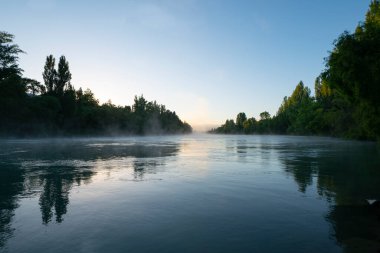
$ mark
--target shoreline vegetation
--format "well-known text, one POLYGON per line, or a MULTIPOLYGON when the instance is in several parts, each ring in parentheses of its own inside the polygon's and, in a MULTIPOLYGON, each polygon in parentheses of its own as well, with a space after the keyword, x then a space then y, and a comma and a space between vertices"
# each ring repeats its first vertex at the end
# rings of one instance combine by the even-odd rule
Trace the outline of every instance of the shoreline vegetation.
MULTIPOLYGON (((133 106, 117 106, 109 102, 100 104, 91 90, 75 89, 71 82, 71 75, 68 62, 64 56, 60 57, 56 69, 56 59, 51 55, 47 56, 43 72, 43 84, 35 80, 24 77, 18 63, 19 54, 24 52, 13 42, 14 36, 6 32, 0 32, 0 137, 81 137, 180 134, 192 132, 192 127, 180 119, 177 114, 155 101, 148 101, 142 96, 135 96, 133 106)), ((360 22, 353 33, 344 32, 334 42, 334 48, 325 59, 325 69, 316 79, 314 87, 315 95, 311 97, 311 91, 301 80, 290 96, 284 98, 276 114, 272 117, 267 111, 260 113, 260 119, 248 118, 244 112, 240 112, 235 120, 229 119, 219 127, 211 129, 207 133, 228 134, 269 134, 326 136, 363 140, 380 140, 380 0, 372 0, 364 22, 360 22)))
POLYGON ((131 135, 155 135, 192 133, 192 127, 187 123, 181 120, 174 111, 167 110, 165 106, 153 101, 148 101, 142 96, 134 96, 134 104, 130 106, 117 106, 109 102, 101 104, 90 90, 75 89, 71 82, 71 75, 68 62, 64 56, 60 56, 57 68, 55 66, 55 59, 51 54, 47 57, 43 72, 44 85, 33 79, 22 77, 23 70, 18 66, 18 55, 24 52, 13 42, 14 36, 6 32, 0 32, 0 137, 80 137, 131 135))
POLYGON ((229 119, 221 126, 210 130, 209 133, 224 134, 274 134, 307 135, 339 137, 362 140, 380 140, 380 0, 372 0, 364 22, 360 22, 353 33, 345 31, 335 40, 333 49, 325 60, 325 69, 316 79, 314 87, 316 96, 312 97, 310 89, 304 85, 302 81, 297 85, 290 97, 285 97, 276 114, 272 117, 267 111, 260 113, 260 119, 248 118, 244 112, 237 114, 236 120, 229 119))

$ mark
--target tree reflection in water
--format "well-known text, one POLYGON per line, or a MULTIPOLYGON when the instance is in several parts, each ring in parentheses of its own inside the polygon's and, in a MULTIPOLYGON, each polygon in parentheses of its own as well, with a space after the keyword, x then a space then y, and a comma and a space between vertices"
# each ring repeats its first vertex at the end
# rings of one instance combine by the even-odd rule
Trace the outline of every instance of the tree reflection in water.
POLYGON ((5 244, 6 240, 12 236, 13 230, 11 226, 12 219, 14 215, 14 211, 18 206, 18 196, 22 193, 23 189, 23 183, 22 185, 24 175, 23 171, 16 166, 0 162, 0 250, 5 244))
MULTIPOLYGON (((248 163, 258 161, 265 167, 269 160, 276 167, 280 161, 285 172, 293 177, 301 194, 308 194, 312 186, 316 186, 317 194, 329 203, 329 212, 324 216, 331 225, 331 236, 348 252, 375 252, 380 249, 380 222, 378 210, 369 206, 365 199, 380 199, 380 155, 377 148, 373 144, 329 141, 303 141, 297 144, 297 138, 291 138, 290 141, 268 143, 246 142, 228 142, 225 155, 235 153, 239 163, 248 163)), ((179 143, 160 143, 152 144, 132 141, 121 143, 110 141, 93 141, 13 143, 2 146, 0 165, 0 248, 3 248, 8 238, 12 236, 12 222, 20 197, 30 196, 35 197, 39 202, 43 225, 47 225, 51 222, 61 223, 69 211, 70 193, 76 186, 90 183, 94 175, 101 170, 113 169, 112 161, 125 161, 134 181, 142 181, 147 174, 154 174, 165 167, 167 157, 177 156, 179 149, 179 143)), ((225 163, 236 160, 226 157, 225 163)))
POLYGON ((285 171, 293 176, 294 180, 298 184, 300 192, 305 193, 308 187, 315 183, 317 187, 318 194, 326 199, 330 204, 330 210, 326 217, 332 226, 332 234, 335 238, 338 244, 342 246, 345 252, 380 252, 380 210, 368 204, 367 199, 380 199, 380 158, 378 149, 374 145, 367 143, 353 143, 355 144, 337 145, 336 147, 326 146, 309 147, 305 144, 290 150, 288 145, 283 148, 279 147, 280 159, 284 165, 285 171))
POLYGON ((64 221, 64 216, 68 210, 70 192, 74 186, 90 183, 99 168, 95 168, 94 164, 100 160, 106 161, 114 159, 133 159, 133 175, 135 180, 139 181, 143 179, 145 173, 155 173, 157 166, 164 164, 163 157, 178 155, 179 144, 167 143, 152 145, 131 142, 117 143, 110 141, 54 141, 43 140, 37 141, 8 143, 4 144, 0 155, 7 158, 0 160, 0 249, 4 247, 5 243, 13 235, 12 220, 20 198, 28 196, 37 196, 42 218, 42 223, 46 225, 53 221, 60 223, 64 221))
POLYGON ((67 211, 67 206, 69 203, 69 193, 74 183, 75 183, 79 186, 83 181, 88 183, 90 179, 95 173, 90 170, 78 170, 78 168, 72 167, 54 167, 52 168, 46 168, 46 174, 39 177, 39 182, 42 187, 42 191, 40 195, 39 202, 40 207, 42 216, 42 220, 44 224, 48 223, 52 220, 53 214, 53 210, 54 208, 55 220, 59 223, 63 221, 63 216, 67 211))
POLYGON ((163 165, 162 163, 155 160, 143 160, 139 159, 139 160, 133 162, 133 166, 134 174, 133 172, 134 181, 140 181, 144 180, 144 175, 147 174, 155 174, 157 169, 157 166, 163 165))

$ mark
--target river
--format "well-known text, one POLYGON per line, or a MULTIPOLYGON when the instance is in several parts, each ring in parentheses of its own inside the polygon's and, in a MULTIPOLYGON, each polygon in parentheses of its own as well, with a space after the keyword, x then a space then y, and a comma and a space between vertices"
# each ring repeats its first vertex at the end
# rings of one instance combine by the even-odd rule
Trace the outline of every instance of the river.
POLYGON ((350 141, 321 137, 222 135, 191 134, 193 135, 110 138, 0 140, 0 252, 214 252, 282 252, 300 253, 325 252, 377 252, 380 248, 380 211, 367 203, 368 199, 380 200, 380 148, 376 143, 350 141))

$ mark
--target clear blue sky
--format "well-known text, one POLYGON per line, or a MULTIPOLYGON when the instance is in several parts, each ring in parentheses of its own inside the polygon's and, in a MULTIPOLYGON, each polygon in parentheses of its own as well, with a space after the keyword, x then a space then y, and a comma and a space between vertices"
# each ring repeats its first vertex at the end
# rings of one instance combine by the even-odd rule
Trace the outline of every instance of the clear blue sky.
POLYGON ((235 118, 236 114, 242 111, 257 118, 260 112, 266 110, 274 114, 285 96, 290 94, 300 79, 313 90, 314 81, 324 67, 323 58, 327 56, 333 42, 344 30, 352 31, 363 18, 371 0, 275 0, 271 1, 259 0, 121 0, 81 0, 1 0, 0 30, 15 34, 16 42, 27 54, 21 56, 20 63, 26 76, 42 81, 43 66, 47 55, 52 54, 57 58, 63 54, 68 59, 73 77, 72 83, 76 87, 90 88, 101 102, 109 100, 118 105, 132 105, 134 95, 142 94, 149 100, 156 100, 176 112, 183 119, 194 125, 223 123, 227 118, 235 118))

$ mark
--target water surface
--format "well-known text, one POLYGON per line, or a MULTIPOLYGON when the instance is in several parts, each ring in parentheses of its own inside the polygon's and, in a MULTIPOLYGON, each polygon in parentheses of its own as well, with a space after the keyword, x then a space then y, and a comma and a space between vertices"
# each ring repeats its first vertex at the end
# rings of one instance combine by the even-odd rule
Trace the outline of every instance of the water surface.
POLYGON ((181 136, 79 139, 7 140, 0 141, 0 252, 222 252, 378 252, 380 248, 380 213, 367 204, 367 199, 380 199, 380 153, 377 144, 316 137, 260 136, 186 135, 181 136))

